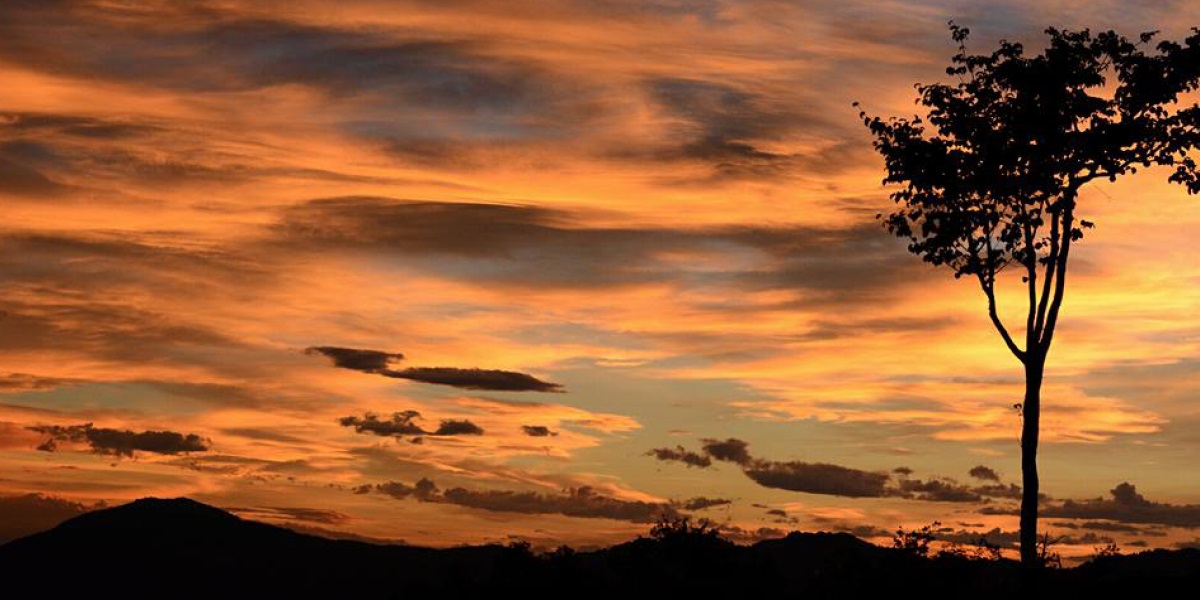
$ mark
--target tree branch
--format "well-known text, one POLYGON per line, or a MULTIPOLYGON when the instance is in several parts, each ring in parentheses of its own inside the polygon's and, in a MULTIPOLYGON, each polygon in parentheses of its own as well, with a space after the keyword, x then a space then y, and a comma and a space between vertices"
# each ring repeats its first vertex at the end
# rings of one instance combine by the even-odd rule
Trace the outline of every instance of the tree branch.
POLYGON ((1033 349, 1037 337, 1037 332, 1035 328, 1035 319, 1038 307, 1037 302, 1037 254, 1034 248, 1036 231, 1027 214, 1023 226, 1023 230, 1027 252, 1024 263, 1026 270, 1028 297, 1026 328, 1026 349, 1033 349))
POLYGON ((1022 362, 1024 363, 1026 359, 1026 352, 1021 349, 1014 341, 1006 327, 1003 323, 998 314, 993 285, 986 281, 984 274, 980 272, 977 277, 984 292, 988 300, 988 310, 989 316, 994 326, 1001 336, 1009 350, 1022 362))
POLYGON ((1043 353, 1048 351, 1054 335, 1058 316, 1065 292, 1065 282, 1066 270, 1072 239, 1072 231, 1074 216, 1075 198, 1078 187, 1072 185, 1062 200, 1064 204, 1061 215, 1063 235, 1062 250, 1056 266, 1056 277, 1053 301, 1049 309, 1039 347, 1043 353))
POLYGON ((1045 277, 1041 294, 1038 303, 1038 312, 1035 324, 1033 339, 1037 340, 1041 339, 1044 328, 1054 280, 1057 269, 1056 268, 1059 258, 1060 244, 1060 229, 1059 214, 1056 208, 1057 202, 1047 207, 1052 217, 1050 241, 1050 250, 1047 257, 1045 277))

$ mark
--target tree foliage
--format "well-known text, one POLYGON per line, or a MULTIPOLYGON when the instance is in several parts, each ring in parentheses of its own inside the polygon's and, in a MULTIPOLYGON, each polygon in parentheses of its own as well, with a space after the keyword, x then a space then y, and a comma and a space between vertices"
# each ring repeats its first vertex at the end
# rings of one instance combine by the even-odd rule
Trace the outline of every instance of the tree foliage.
POLYGON ((1142 33, 1135 42, 1114 32, 1045 30, 1051 41, 1043 53, 1028 57, 1021 43, 1002 41, 991 54, 970 54, 967 49, 968 29, 951 23, 950 30, 959 50, 946 71, 958 83, 918 85, 919 103, 927 108, 927 117, 881 119, 860 113, 888 170, 884 183, 902 186, 891 194, 897 210, 879 217, 893 234, 909 240, 909 250, 932 264, 950 267, 956 277, 975 277, 990 301, 990 315, 1010 350, 1023 361, 1027 351, 1048 348, 1053 337, 1071 245, 1081 240, 1092 222, 1075 217, 1080 187, 1099 178, 1111 180, 1142 167, 1162 164, 1172 169, 1169 180, 1185 185, 1189 193, 1200 193, 1200 170, 1191 152, 1200 142, 1200 106, 1180 104, 1181 97, 1196 90, 1200 68, 1200 31, 1196 30, 1181 43, 1162 41, 1146 52, 1157 32, 1142 33), (995 285, 999 274, 1014 267, 1028 287, 1030 310, 1024 349, 1009 333, 995 309, 995 285))

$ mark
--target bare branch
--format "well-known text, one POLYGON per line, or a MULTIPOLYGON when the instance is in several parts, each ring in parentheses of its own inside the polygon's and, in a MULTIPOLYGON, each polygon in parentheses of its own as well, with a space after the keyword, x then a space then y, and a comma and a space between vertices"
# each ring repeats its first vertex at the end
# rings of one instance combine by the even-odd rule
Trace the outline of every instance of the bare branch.
POLYGON ((1031 350, 1034 346, 1037 338, 1037 330, 1035 326, 1035 318, 1037 311, 1037 254, 1034 248, 1036 229, 1027 218, 1023 229, 1026 252, 1024 264, 1026 271, 1026 282, 1028 291, 1026 329, 1026 348, 1031 350))
POLYGON ((1073 236, 1071 232, 1074 222, 1075 190, 1071 189, 1063 199, 1066 203, 1062 209, 1062 220, 1063 238, 1061 254, 1059 258, 1055 275, 1056 280, 1053 299, 1045 322, 1045 326, 1039 346, 1043 353, 1049 350, 1055 331, 1059 313, 1065 292, 1066 269, 1073 236))
POLYGON ((1033 339, 1040 340, 1043 332, 1053 284, 1057 271, 1056 267, 1058 262, 1061 242, 1059 215, 1054 204, 1048 207, 1052 220, 1050 240, 1050 249, 1046 260, 1045 277, 1038 305, 1038 311, 1033 332, 1033 339))
POLYGON ((995 298, 994 287, 986 282, 984 275, 980 272, 978 279, 982 289, 988 300, 988 314, 994 326, 999 333, 1008 348, 1018 360, 1024 363, 1026 359, 1026 352, 1017 345, 999 316, 995 298))

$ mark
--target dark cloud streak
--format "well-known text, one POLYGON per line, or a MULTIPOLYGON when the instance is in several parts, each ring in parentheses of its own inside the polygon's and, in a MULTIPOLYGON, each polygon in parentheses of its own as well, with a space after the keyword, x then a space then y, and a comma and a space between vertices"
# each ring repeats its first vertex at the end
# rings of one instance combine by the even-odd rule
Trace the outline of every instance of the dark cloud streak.
POLYGON ((401 369, 389 368, 391 364, 404 358, 404 354, 331 346, 316 346, 305 349, 305 353, 311 355, 323 355, 331 359, 334 366, 387 377, 474 390, 509 391, 562 392, 563 388, 560 384, 544 381, 526 373, 491 369, 443 367, 412 367, 401 369))
POLYGON ((388 369, 390 364, 404 359, 404 355, 399 353, 391 353, 373 350, 367 350, 330 346, 309 347, 304 352, 311 355, 319 354, 330 358, 336 367, 372 373, 379 373, 388 369))
MULTIPOLYGON (((692 283, 676 261, 662 262, 658 257, 674 252, 706 256, 752 252, 761 262, 754 268, 725 273, 705 273, 705 284, 753 291, 787 289, 805 292, 793 309, 881 301, 893 298, 894 288, 920 282, 923 271, 904 259, 901 245, 874 224, 842 229, 810 227, 727 226, 681 229, 654 227, 586 227, 587 214, 525 205, 419 201, 373 197, 351 196, 315 200, 282 210, 266 243, 299 252, 319 254, 362 251, 387 253, 394 260, 408 260, 420 267, 423 259, 454 258, 475 268, 451 269, 445 261, 433 261, 442 277, 465 277, 476 284, 522 287, 593 288, 661 282, 692 283)), ((867 333, 924 327, 930 323, 873 321, 863 325, 867 333)))
POLYGON ((484 430, 469 419, 443 419, 435 431, 427 431, 414 421, 422 417, 418 411, 410 410, 393 413, 389 419, 382 419, 375 413, 366 413, 363 417, 351 416, 342 417, 338 421, 339 425, 352 428, 359 433, 370 433, 378 436, 404 438, 402 437, 480 435, 484 435, 484 430))
POLYGON ((440 367, 413 367, 400 370, 386 370, 379 372, 384 376, 472 390, 555 392, 561 392, 564 388, 559 384, 544 381, 525 373, 491 369, 440 367))
POLYGON ((32 426, 27 429, 47 436, 46 441, 38 447, 39 450, 54 452, 60 443, 86 443, 94 453, 128 457, 132 458, 138 451, 159 454, 171 455, 195 452, 207 452, 212 442, 195 434, 183 434, 171 431, 145 431, 139 432, 106 428, 96 428, 90 423, 68 426, 49 425, 32 426))

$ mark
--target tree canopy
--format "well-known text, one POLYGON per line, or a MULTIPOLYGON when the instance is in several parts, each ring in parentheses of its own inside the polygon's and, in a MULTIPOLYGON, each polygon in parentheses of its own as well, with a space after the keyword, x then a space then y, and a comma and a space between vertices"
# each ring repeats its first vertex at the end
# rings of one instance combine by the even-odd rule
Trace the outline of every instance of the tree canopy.
POLYGON ((1200 193, 1200 170, 1190 152, 1200 141, 1200 106, 1180 103, 1186 94, 1196 91, 1200 72, 1200 29, 1181 42, 1160 41, 1148 51, 1158 32, 1142 33, 1135 42, 1114 32, 1045 30, 1051 41, 1043 53, 1028 57, 1021 43, 1002 41, 991 54, 969 54, 966 48, 969 30, 951 23, 950 30, 959 50, 946 70, 958 83, 918 85, 919 103, 928 109, 926 117, 884 119, 859 113, 875 138, 874 145, 886 162, 886 183, 903 185, 891 195, 898 209, 880 217, 891 232, 910 241, 909 250, 932 264, 949 266, 957 277, 975 277, 993 304, 992 318, 1010 350, 1023 360, 1030 346, 1050 346, 1071 244, 1080 240, 1092 223, 1075 217, 1077 194, 1082 186, 1096 179, 1113 179, 1142 167, 1164 165, 1174 169, 1168 179, 1186 186, 1189 193, 1200 193), (1018 267, 1031 295, 1037 295, 1026 348, 1013 339, 993 308, 996 276, 1011 266, 1018 267))

